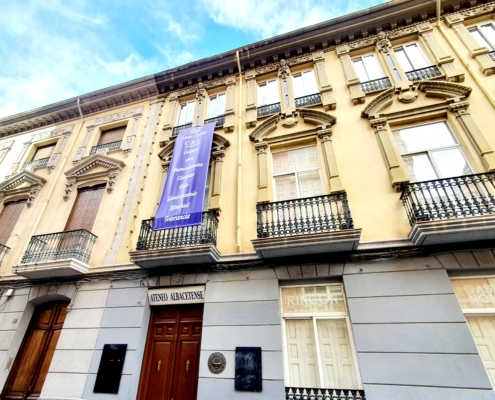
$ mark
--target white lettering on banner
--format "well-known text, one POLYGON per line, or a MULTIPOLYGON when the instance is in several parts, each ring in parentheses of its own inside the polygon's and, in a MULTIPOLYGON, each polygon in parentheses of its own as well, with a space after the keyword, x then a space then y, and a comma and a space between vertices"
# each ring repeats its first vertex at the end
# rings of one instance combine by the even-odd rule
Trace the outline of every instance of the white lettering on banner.
POLYGON ((192 168, 202 167, 203 165, 203 163, 198 163, 186 167, 174 168, 174 171, 180 172, 178 171, 184 171, 188 170, 192 168))
POLYGON ((197 192, 195 191, 193 192, 192 192, 184 194, 173 196, 168 196, 167 201, 167 202, 175 200, 186 197, 193 197, 197 195, 197 192))
POLYGON ((192 287, 172 288, 155 289, 148 291, 150 305, 182 304, 191 303, 203 303, 205 294, 205 286, 196 286, 192 287))
POLYGON ((200 149, 196 149, 192 150, 185 150, 183 154, 191 154, 199 150, 200 149))
POLYGON ((192 178, 195 174, 196 173, 191 173, 193 174, 190 174, 182 176, 178 176, 177 180, 184 180, 190 178, 192 178))
POLYGON ((189 219, 191 215, 189 214, 184 214, 186 215, 170 216, 165 217, 165 220, 168 222, 180 220, 184 220, 189 219))
POLYGON ((186 204, 177 205, 173 205, 170 207, 170 211, 178 210, 189 207, 190 203, 190 202, 186 204))

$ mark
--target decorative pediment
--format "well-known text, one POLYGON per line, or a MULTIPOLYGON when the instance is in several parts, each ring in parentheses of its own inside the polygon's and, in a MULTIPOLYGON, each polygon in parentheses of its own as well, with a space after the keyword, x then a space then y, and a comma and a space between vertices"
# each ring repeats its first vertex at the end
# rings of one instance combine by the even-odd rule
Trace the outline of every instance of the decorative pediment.
MULTIPOLYGON (((218 134, 214 133, 213 137, 212 146, 212 152, 217 151, 223 150, 231 145, 230 144, 229 140, 218 134)), ((174 150, 175 142, 176 137, 173 137, 164 147, 159 153, 158 157, 163 160, 166 160, 170 158, 174 150)))
POLYGON ((125 164, 124 162, 107 156, 102 154, 95 154, 84 159, 78 163, 73 167, 64 173, 67 178, 64 200, 67 201, 70 197, 76 182, 84 180, 108 177, 107 185, 106 189, 109 194, 113 192, 117 177, 125 164))
POLYGON ((431 81, 421 81, 418 88, 422 92, 426 93, 426 97, 436 97, 448 99, 455 98, 465 98, 469 97, 472 91, 472 88, 462 85, 454 83, 449 82, 431 81))
POLYGON ((394 87, 386 90, 381 93, 374 99, 370 103, 361 113, 361 118, 368 118, 372 117, 376 115, 385 108, 392 104, 393 100, 393 96, 395 91, 394 87))
POLYGON ((46 183, 46 180, 30 171, 24 170, 19 172, 0 184, 0 204, 6 196, 17 194, 28 194, 28 200, 26 204, 28 208, 32 206, 34 200, 44 184, 46 183))

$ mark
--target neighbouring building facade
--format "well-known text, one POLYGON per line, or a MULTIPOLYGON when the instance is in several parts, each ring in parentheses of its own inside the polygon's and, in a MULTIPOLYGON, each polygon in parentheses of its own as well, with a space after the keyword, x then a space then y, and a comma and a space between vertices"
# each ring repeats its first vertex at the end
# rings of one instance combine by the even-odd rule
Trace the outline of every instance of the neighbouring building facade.
POLYGON ((6 399, 165 399, 170 400, 251 399, 330 400, 495 399, 495 40, 495 1, 413 0, 391 2, 170 70, 0 120, 0 397, 6 399), (152 226, 180 130, 215 121, 202 225, 153 232, 152 226))

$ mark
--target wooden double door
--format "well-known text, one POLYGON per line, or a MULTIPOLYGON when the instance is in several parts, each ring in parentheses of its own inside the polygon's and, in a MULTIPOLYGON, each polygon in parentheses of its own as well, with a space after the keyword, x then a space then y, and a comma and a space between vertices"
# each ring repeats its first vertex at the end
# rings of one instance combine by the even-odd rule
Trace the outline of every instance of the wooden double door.
POLYGON ((145 400, 196 400, 197 394, 203 315, 203 304, 175 306, 153 307, 149 329, 138 394, 138 399, 145 400))
POLYGON ((68 301, 44 303, 36 307, 27 332, 22 345, 18 353, 1 397, 3 399, 35 399, 39 398, 65 319, 68 301))

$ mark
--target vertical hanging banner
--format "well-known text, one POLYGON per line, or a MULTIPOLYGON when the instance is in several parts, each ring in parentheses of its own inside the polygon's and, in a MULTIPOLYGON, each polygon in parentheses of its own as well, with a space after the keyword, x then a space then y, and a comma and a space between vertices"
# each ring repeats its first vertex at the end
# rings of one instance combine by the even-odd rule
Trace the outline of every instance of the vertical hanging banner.
POLYGON ((202 212, 213 134, 216 122, 181 130, 176 140, 171 162, 164 189, 153 225, 153 230, 159 230, 196 225, 200 225, 202 221, 202 212))

